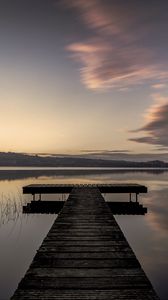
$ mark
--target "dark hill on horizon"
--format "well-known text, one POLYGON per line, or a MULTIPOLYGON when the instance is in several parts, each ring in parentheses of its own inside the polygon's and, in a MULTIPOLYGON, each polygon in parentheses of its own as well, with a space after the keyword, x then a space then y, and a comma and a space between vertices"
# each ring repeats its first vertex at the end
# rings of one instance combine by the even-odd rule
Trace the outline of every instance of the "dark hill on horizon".
POLYGON ((125 168, 168 168, 168 163, 163 161, 157 160, 153 160, 145 162, 139 161, 140 162, 135 161, 117 160, 106 160, 93 158, 85 158, 73 155, 60 156, 56 156, 50 155, 52 156, 31 155, 23 153, 7 152, 0 152, 0 166, 22 167, 102 167, 125 168))

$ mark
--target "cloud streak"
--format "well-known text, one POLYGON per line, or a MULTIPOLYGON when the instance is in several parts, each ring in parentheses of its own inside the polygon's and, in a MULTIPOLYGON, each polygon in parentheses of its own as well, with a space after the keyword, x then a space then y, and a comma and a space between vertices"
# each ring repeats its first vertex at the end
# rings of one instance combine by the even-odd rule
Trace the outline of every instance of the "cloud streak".
POLYGON ((117 34, 121 31, 118 25, 118 21, 115 16, 115 18, 111 18, 111 13, 107 4, 105 5, 103 4, 108 1, 101 2, 103 1, 100 0, 92 0, 88 1, 84 0, 74 0, 68 1, 70 0, 65 0, 64 2, 67 7, 76 9, 76 11, 78 15, 82 20, 85 25, 91 29, 93 29, 99 31, 99 33, 113 34, 117 34))
POLYGON ((91 154, 103 154, 101 153, 109 155, 110 154, 116 153, 123 154, 131 152, 131 151, 126 149, 110 150, 105 150, 107 149, 103 150, 99 150, 98 149, 94 150, 83 150, 79 151, 82 153, 91 154))
POLYGON ((152 49, 146 46, 145 42, 151 32, 151 25, 156 12, 152 9, 153 15, 149 9, 148 4, 141 6, 136 2, 128 1, 126 5, 123 1, 110 1, 92 0, 88 1, 80 0, 73 0, 71 1, 64 1, 67 7, 72 9, 77 14, 78 18, 85 26, 88 33, 88 38, 82 39, 69 45, 66 49, 71 53, 71 57, 80 64, 80 71, 82 83, 88 88, 94 90, 98 90, 112 88, 125 88, 143 83, 147 80, 155 82, 153 84, 156 88, 162 85, 162 80, 168 80, 168 72, 163 63, 157 60, 157 57, 152 49), (146 20, 152 21, 147 22, 146 20))
POLYGON ((154 145, 158 145, 163 147, 165 148, 163 149, 168 148, 168 140, 167 136, 168 128, 168 97, 162 97, 161 95, 157 94, 152 96, 154 97, 156 103, 151 106, 148 110, 146 114, 146 124, 142 127, 136 130, 132 131, 132 132, 136 133, 143 132, 144 136, 143 137, 139 137, 131 138, 130 140, 135 142, 142 143, 146 143, 154 145))

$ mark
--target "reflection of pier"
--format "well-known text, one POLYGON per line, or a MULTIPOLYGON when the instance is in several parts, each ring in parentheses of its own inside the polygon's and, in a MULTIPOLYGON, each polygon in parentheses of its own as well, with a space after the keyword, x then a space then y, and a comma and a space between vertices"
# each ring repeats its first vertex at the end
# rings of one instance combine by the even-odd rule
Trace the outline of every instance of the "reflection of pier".
MULTIPOLYGON (((23 206, 23 213, 34 214, 32 213, 49 214, 58 214, 63 207, 65 203, 64 201, 43 201, 37 200, 39 201, 32 201, 25 206, 23 206)), ((147 212, 147 208, 143 207, 143 205, 138 202, 106 202, 114 215, 126 214, 129 215, 143 215, 147 212)))
MULTIPOLYGON (((34 300, 39 299, 75 300, 79 299, 86 300, 90 299, 107 300, 135 300, 158 299, 150 283, 116 221, 109 207, 102 196, 98 187, 92 186, 74 186, 70 192, 69 196, 53 225, 34 258, 25 276, 21 281, 14 295, 11 300, 28 299, 34 300)), ((140 186, 135 186, 139 189, 133 192, 146 192, 147 188, 140 186)), ((28 192, 30 186, 24 188, 24 192, 28 192)))

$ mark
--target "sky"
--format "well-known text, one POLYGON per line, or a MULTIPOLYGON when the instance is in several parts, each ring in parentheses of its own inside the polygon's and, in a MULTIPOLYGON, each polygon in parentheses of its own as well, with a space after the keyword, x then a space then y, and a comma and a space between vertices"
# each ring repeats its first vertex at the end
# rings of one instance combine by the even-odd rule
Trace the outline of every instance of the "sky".
POLYGON ((163 0, 126 0, 0 0, 0 146, 0 151, 12 151, 17 152, 74 154, 87 153, 94 156, 100 153, 105 156, 111 154, 127 155, 152 156, 162 157, 168 153, 168 40, 167 36, 168 20, 168 2, 163 0))

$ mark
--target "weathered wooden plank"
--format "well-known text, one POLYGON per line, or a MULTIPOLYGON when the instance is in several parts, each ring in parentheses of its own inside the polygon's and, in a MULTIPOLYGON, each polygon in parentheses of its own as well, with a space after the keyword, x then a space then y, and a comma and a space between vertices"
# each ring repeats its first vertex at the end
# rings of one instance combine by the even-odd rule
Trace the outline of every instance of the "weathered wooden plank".
POLYGON ((152 288, 140 289, 129 289, 115 290, 117 289, 109 290, 103 290, 99 289, 91 290, 84 290, 80 289, 80 290, 63 289, 59 290, 45 289, 41 290, 37 288, 38 289, 20 289, 16 292, 15 299, 18 300, 29 300, 27 299, 36 300, 38 299, 43 300, 50 300, 48 299, 55 300, 158 300, 158 298, 152 288))
POLYGON ((40 268, 36 267, 38 268, 32 268, 28 270, 27 275, 32 275, 42 277, 90 277, 100 277, 102 278, 106 277, 123 276, 145 276, 143 271, 139 268, 130 269, 126 269, 118 268, 119 269, 111 268, 103 268, 99 269, 97 268, 93 269, 77 268, 56 268, 52 270, 52 273, 50 268, 40 268))
POLYGON ((53 226, 52 233, 57 234, 61 233, 66 234, 70 233, 75 234, 82 233, 86 234, 91 233, 96 235, 97 234, 115 234, 113 233, 119 234, 123 236, 120 229, 119 228, 111 227, 105 228, 101 227, 97 228, 71 228, 71 226, 68 227, 70 228, 61 228, 61 231, 60 228, 54 228, 53 226))
POLYGON ((113 239, 118 240, 118 239, 122 240, 123 236, 122 233, 119 232, 115 233, 115 232, 110 234, 106 233, 104 234, 100 232, 95 232, 97 233, 91 232, 76 232, 72 232, 72 234, 67 232, 63 232, 57 231, 59 232, 54 232, 49 236, 54 236, 60 238, 72 238, 70 237, 77 238, 78 240, 79 236, 81 238, 85 237, 86 239, 92 237, 97 238, 101 237, 101 239, 113 239))
POLYGON ((100 235, 95 236, 91 235, 89 236, 85 235, 85 236, 76 235, 72 236, 68 235, 56 235, 52 234, 48 237, 55 237, 56 240, 61 240, 68 241, 69 240, 76 241, 74 240, 83 241, 81 240, 86 241, 92 240, 95 241, 99 240, 101 241, 105 241, 103 240, 109 241, 113 238, 115 238, 116 242, 118 239, 118 241, 122 241, 122 237, 119 235, 114 235, 116 234, 105 236, 98 236, 100 235))
POLYGON ((58 259, 98 259, 124 259, 133 258, 134 256, 135 255, 131 252, 105 252, 107 251, 101 252, 56 252, 54 247, 52 248, 45 248, 45 247, 38 250, 38 253, 45 253, 47 252, 50 256, 51 257, 58 259))
POLYGON ((100 252, 107 252, 105 253, 112 252, 122 252, 133 253, 131 249, 127 246, 106 246, 102 245, 94 246, 90 246, 82 245, 78 246, 70 245, 67 247, 67 245, 59 246, 60 245, 55 245, 55 243, 53 240, 52 242, 48 241, 49 242, 43 242, 42 246, 40 247, 38 252, 46 251, 50 251, 51 253, 51 249, 54 249, 55 252, 81 252, 95 252, 93 253, 100 252))
POLYGON ((77 225, 79 224, 72 224, 68 223, 70 224, 60 224, 57 226, 52 227, 52 231, 60 230, 63 231, 67 231, 76 230, 82 231, 86 230, 91 231, 100 231, 107 230, 116 231, 120 231, 120 228, 118 227, 114 227, 114 226, 109 224, 103 225, 99 224, 96 226, 93 224, 87 224, 89 223, 82 225, 84 224, 77 225))
POLYGON ((98 289, 110 290, 117 289, 130 288, 129 289, 137 287, 138 289, 142 288, 144 289, 148 287, 149 287, 149 282, 146 277, 147 276, 123 276, 101 277, 97 277, 95 281, 95 277, 89 277, 91 278, 83 277, 66 277, 62 278, 58 277, 56 278, 45 276, 46 277, 41 277, 30 275, 26 275, 19 285, 20 288, 28 289, 29 288, 36 288, 38 285, 38 288, 42 289, 49 288, 57 290, 58 289, 94 289, 98 287, 100 288, 98 289))
POLYGON ((135 268, 140 267, 138 260, 136 258, 122 259, 94 259, 87 259, 89 258, 83 259, 61 259, 53 258, 49 253, 48 255, 40 253, 38 258, 35 258, 32 264, 32 267, 43 267, 60 268, 60 267, 67 268, 118 268, 135 268))
POLYGON ((63 240, 56 240, 54 236, 53 238, 52 236, 50 237, 46 237, 44 241, 44 243, 48 243, 50 242, 60 246, 65 245, 68 249, 70 245, 71 246, 94 246, 98 248, 100 246, 105 246, 103 247, 110 246, 110 247, 117 246, 121 246, 123 247, 128 246, 128 242, 124 240, 120 241, 104 240, 90 240, 86 241, 80 240, 67 240, 66 242, 63 240))
POLYGON ((79 233, 89 233, 98 234, 96 233, 105 234, 111 234, 115 233, 123 235, 123 234, 119 228, 115 228, 114 226, 112 227, 105 228, 101 227, 97 228, 84 228, 78 227, 80 228, 74 228, 70 226, 68 227, 70 228, 61 228, 61 231, 60 228, 53 227, 52 232, 52 233, 56 233, 56 234, 61 232, 62 233, 76 233, 74 234, 79 233))

